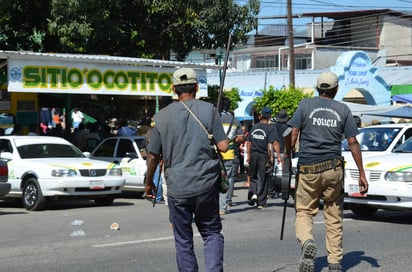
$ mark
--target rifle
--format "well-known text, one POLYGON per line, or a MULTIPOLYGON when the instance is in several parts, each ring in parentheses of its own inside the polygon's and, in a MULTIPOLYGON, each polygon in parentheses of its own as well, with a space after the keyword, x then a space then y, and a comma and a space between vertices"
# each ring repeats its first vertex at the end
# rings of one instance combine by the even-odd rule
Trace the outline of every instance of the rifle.
POLYGON ((232 35, 230 32, 228 39, 226 50, 226 53, 223 68, 223 73, 220 84, 218 99, 217 102, 216 107, 220 112, 220 107, 221 101, 223 94, 223 90, 225 78, 227 66, 229 55, 231 41, 231 37, 232 35))
MULTIPOLYGON (((156 191, 159 191, 160 177, 161 179, 162 166, 163 165, 159 164, 159 172, 156 183, 155 185, 157 190, 156 191)), ((155 207, 157 195, 157 192, 156 193, 152 201, 153 201, 153 207, 155 207)))
POLYGON ((281 189, 282 199, 284 200, 282 220, 280 238, 280 240, 283 240, 283 237, 285 221, 287 202, 289 198, 289 194, 292 172, 292 134, 291 136, 292 128, 288 127, 284 132, 282 136, 284 137, 284 142, 285 148, 283 165, 282 170, 281 185, 281 189))

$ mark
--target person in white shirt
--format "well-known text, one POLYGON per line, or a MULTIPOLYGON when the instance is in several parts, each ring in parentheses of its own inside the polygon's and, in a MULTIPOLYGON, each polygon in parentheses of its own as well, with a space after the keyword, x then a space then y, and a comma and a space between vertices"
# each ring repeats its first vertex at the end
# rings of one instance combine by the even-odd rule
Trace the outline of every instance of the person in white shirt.
POLYGON ((82 113, 78 108, 74 108, 72 114, 73 127, 74 129, 78 128, 79 124, 83 122, 84 118, 84 117, 82 113))

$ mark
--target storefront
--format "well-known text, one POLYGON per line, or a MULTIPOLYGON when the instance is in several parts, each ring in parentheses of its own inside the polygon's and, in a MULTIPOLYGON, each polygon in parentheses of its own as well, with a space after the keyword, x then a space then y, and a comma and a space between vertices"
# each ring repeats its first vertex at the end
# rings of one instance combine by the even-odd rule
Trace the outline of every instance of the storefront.
POLYGON ((172 88, 172 75, 175 69, 181 67, 190 67, 197 71, 199 86, 198 97, 207 96, 207 80, 206 69, 221 69, 219 65, 199 65, 191 63, 108 56, 68 54, 53 54, 26 52, 0 51, 1 69, 7 68, 7 84, 2 85, 0 111, 14 115, 16 123, 26 128, 33 123, 40 123, 46 114, 42 111, 48 111, 52 116, 52 110, 61 114, 75 107, 89 108, 94 118, 100 117, 99 115, 114 111, 119 114, 123 113, 135 118, 138 110, 135 106, 140 105, 147 114, 152 114, 160 108, 161 103, 169 103, 173 97, 172 88))

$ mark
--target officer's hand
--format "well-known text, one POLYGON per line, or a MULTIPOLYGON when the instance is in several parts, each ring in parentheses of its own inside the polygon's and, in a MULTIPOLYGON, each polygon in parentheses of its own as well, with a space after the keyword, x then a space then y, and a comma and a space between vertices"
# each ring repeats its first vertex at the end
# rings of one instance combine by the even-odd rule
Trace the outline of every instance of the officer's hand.
POLYGON ((360 175, 359 178, 358 182, 359 186, 359 190, 361 194, 366 194, 368 191, 368 182, 365 176, 366 175, 360 175))
POLYGON ((152 199, 156 198, 157 193, 157 189, 153 182, 146 182, 145 187, 145 197, 148 199, 152 199))

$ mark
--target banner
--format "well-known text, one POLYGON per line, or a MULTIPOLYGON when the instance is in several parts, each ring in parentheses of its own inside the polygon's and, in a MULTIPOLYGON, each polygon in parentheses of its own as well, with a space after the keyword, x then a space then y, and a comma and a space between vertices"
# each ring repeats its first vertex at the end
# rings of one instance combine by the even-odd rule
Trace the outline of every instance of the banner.
MULTIPOLYGON (((176 68, 170 68, 107 64, 103 63, 89 63, 69 61, 26 60, 9 58, 8 61, 8 92, 79 94, 131 95, 148 96, 172 96, 172 75, 176 68)), ((199 86, 197 97, 207 96, 207 82, 206 71, 202 69, 196 69, 199 86)))

